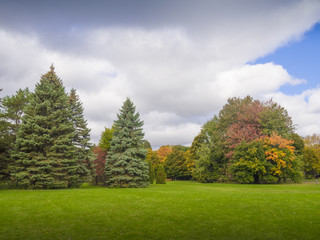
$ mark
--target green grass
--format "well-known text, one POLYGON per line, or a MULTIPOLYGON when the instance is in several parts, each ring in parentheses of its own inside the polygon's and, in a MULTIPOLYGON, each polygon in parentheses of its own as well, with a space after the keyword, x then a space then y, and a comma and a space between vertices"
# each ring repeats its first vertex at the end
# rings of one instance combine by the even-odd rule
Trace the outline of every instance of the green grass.
POLYGON ((153 185, 144 189, 111 189, 100 187, 91 187, 87 186, 79 189, 61 190, 0 190, 0 239, 166 239, 300 239, 320 239, 320 185, 311 184, 251 185, 221 184, 203 184, 191 182, 169 182, 165 185, 153 185))

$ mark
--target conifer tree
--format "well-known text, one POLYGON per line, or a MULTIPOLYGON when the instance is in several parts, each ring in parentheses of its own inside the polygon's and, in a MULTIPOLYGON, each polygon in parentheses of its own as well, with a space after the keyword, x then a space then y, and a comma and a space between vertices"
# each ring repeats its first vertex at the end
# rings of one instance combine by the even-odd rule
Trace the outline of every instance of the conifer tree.
POLYGON ((25 109, 25 113, 22 118, 22 122, 19 128, 16 140, 16 154, 14 154, 15 164, 12 168, 12 178, 17 184, 32 188, 64 188, 78 185, 79 175, 77 172, 78 168, 78 163, 75 157, 75 148, 73 144, 74 135, 75 131, 71 119, 72 117, 67 95, 61 81, 54 72, 54 68, 52 65, 50 71, 42 76, 40 82, 36 85, 34 93, 25 109))
POLYGON ((9 168, 12 164, 12 160, 11 156, 14 146, 18 129, 21 123, 21 119, 24 113, 24 107, 28 104, 31 94, 31 93, 27 88, 23 90, 19 89, 15 95, 5 97, 0 99, 0 180, 10 180, 10 173, 9 168))
POLYGON ((149 169, 149 180, 150 184, 153 184, 155 179, 154 167, 153 166, 152 162, 149 160, 147 160, 148 165, 149 169))
POLYGON ((76 148, 76 153, 75 157, 77 158, 79 166, 78 173, 80 177, 79 181, 82 182, 86 181, 90 181, 95 174, 94 167, 94 163, 95 157, 91 149, 93 147, 90 143, 90 130, 87 126, 87 122, 84 118, 83 109, 82 104, 78 95, 77 94, 75 89, 72 89, 69 95, 69 102, 72 114, 72 120, 75 131, 73 140, 73 144, 76 148))
POLYGON ((128 97, 120 110, 120 114, 117 115, 118 119, 115 121, 113 126, 114 130, 112 139, 110 143, 110 148, 106 162, 106 185, 112 187, 144 187, 149 184, 148 165, 145 160, 146 150, 143 145, 143 139, 144 135, 142 127, 144 122, 140 120, 140 114, 135 112, 135 107, 132 101, 128 97))
POLYGON ((156 173, 156 184, 166 184, 165 180, 167 176, 166 175, 163 165, 164 164, 160 164, 160 165, 156 173))

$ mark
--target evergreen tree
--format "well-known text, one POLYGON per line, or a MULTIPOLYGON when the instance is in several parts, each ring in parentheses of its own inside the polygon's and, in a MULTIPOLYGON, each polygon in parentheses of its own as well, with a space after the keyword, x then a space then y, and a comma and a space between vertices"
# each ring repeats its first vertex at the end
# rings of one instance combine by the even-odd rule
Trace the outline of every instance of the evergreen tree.
POLYGON ((149 180, 150 184, 153 184, 155 179, 155 177, 154 168, 152 163, 149 159, 147 162, 148 163, 149 171, 149 180))
POLYGON ((143 120, 141 122, 139 113, 135 113, 135 107, 132 101, 128 97, 120 110, 120 114, 117 115, 118 119, 115 121, 113 126, 114 130, 112 139, 110 143, 110 148, 106 162, 106 185, 112 187, 144 187, 149 184, 148 165, 145 160, 146 150, 143 145, 143 141, 144 133, 142 132, 143 120))
POLYGON ((156 184, 166 184, 165 180, 166 178, 166 174, 164 170, 164 168, 162 164, 161 163, 157 171, 156 176, 156 184))
POLYGON ((28 104, 31 94, 27 88, 23 90, 19 89, 14 96, 7 96, 1 99, 0 112, 0 170, 0 180, 9 180, 10 174, 9 167, 12 163, 11 153, 14 149, 14 145, 18 129, 21 122, 22 114, 23 116, 25 106, 28 104))
POLYGON ((78 171, 79 176, 80 174, 80 182, 91 181, 91 180, 95 173, 94 168, 94 162, 95 158, 94 154, 91 150, 92 146, 89 141, 90 141, 90 130, 87 126, 87 122, 84 118, 83 109, 82 104, 78 95, 77 94, 75 89, 72 89, 69 95, 69 102, 72 114, 72 120, 75 131, 73 140, 73 144, 76 148, 76 153, 75 157, 77 158, 79 166, 78 171))
POLYGON ((64 188, 77 185, 79 180, 78 167, 78 163, 75 157, 75 148, 73 143, 75 132, 72 121, 71 111, 68 101, 68 97, 61 81, 54 72, 54 68, 52 65, 50 71, 41 77, 40 83, 36 84, 35 91, 30 100, 30 103, 26 106, 24 115, 22 118, 22 122, 19 128, 16 140, 16 154, 14 154, 15 164, 12 168, 12 179, 19 185, 31 188, 64 188))
MULTIPOLYGON (((9 172, 8 167, 10 159, 10 154, 12 138, 10 132, 10 127, 11 125, 8 120, 6 112, 2 103, 3 99, 1 97, 0 102, 0 180, 5 180, 9 179, 9 172)), ((0 89, 1 92, 3 90, 1 89, 0 89)))

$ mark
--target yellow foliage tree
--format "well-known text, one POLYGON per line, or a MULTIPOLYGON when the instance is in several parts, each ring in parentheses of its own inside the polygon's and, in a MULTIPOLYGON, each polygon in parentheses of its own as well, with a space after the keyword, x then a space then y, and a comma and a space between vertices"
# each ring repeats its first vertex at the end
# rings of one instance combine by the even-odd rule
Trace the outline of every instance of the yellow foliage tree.
POLYGON ((292 145, 293 141, 286 139, 275 133, 272 133, 271 136, 265 136, 260 139, 263 143, 265 150, 266 159, 272 163, 271 173, 281 181, 281 177, 285 182, 287 178, 289 178, 296 182, 300 180, 302 176, 300 170, 300 166, 299 161, 296 157, 294 152, 295 148, 292 145))

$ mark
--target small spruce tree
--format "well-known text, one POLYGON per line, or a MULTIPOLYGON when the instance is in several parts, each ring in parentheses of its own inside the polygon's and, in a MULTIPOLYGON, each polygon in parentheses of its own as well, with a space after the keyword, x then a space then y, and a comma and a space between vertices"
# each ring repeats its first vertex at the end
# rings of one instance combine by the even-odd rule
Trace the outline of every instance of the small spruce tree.
POLYGON ((73 142, 75 130, 71 120, 72 116, 68 101, 68 97, 61 81, 54 72, 54 68, 52 65, 50 71, 42 76, 40 82, 36 86, 34 94, 32 94, 29 104, 26 106, 25 111, 16 139, 16 152, 13 156, 15 159, 15 163, 12 167, 12 180, 18 185, 30 188, 65 188, 77 185, 79 177, 78 171, 78 163, 75 157, 75 149, 73 142))
POLYGON ((166 184, 165 180, 166 178, 166 174, 164 170, 164 168, 162 164, 160 164, 160 166, 158 168, 156 175, 156 184, 166 184))
POLYGON ((115 121, 113 126, 114 130, 112 139, 110 143, 110 149, 106 161, 106 185, 110 187, 145 187, 149 184, 148 165, 145 160, 146 150, 143 145, 143 141, 144 134, 142 130, 143 123, 140 119, 140 114, 135 112, 135 107, 132 101, 128 97, 120 110, 120 114, 117 115, 118 119, 115 121))
POLYGON ((90 143, 90 130, 87 126, 87 122, 84 118, 83 109, 82 104, 78 95, 77 94, 75 89, 72 89, 69 95, 69 102, 71 110, 72 116, 72 120, 75 131, 73 142, 74 147, 75 145, 76 151, 75 156, 77 159, 79 167, 78 168, 78 173, 80 177, 79 179, 79 183, 87 182, 91 181, 95 173, 94 168, 94 164, 95 156, 91 149, 93 147, 90 143))

